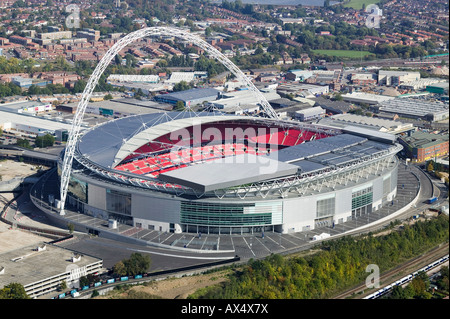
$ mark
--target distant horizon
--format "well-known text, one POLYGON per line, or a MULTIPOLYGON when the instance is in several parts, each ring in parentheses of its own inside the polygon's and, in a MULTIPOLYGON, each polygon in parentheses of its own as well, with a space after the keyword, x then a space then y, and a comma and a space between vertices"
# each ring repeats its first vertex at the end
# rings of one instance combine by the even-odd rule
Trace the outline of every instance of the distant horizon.
MULTIPOLYGON (((323 6, 325 1, 326 0, 240 0, 245 4, 251 4, 272 5, 300 5, 298 4, 309 6, 323 6)), ((215 0, 212 2, 222 2, 222 0, 215 0)), ((330 1, 331 5, 332 4, 338 1, 330 1)), ((232 2, 236 1, 234 0, 228 0, 226 1, 232 2)))

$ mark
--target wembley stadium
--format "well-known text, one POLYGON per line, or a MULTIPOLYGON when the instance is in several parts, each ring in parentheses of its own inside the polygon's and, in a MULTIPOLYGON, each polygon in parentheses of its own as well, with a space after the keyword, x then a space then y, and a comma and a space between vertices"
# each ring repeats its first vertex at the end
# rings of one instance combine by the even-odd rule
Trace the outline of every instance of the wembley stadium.
MULTIPOLYGON (((72 211, 140 228, 174 233, 241 234, 268 231, 283 233, 299 232, 342 223, 378 210, 396 196, 398 163, 396 155, 402 148, 391 135, 349 126, 343 129, 263 117, 227 115, 219 112, 196 112, 184 111, 131 116, 112 120, 84 131, 78 135, 71 170, 66 207, 72 211)), ((58 164, 58 172, 61 177, 64 155, 63 151, 58 164)))

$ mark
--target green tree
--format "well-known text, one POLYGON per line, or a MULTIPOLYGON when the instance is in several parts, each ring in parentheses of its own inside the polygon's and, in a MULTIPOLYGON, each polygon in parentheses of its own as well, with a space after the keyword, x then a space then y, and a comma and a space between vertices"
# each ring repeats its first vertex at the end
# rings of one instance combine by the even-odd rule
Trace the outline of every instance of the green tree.
POLYGON ((149 269, 151 264, 151 260, 149 256, 147 255, 143 255, 139 253, 132 253, 129 259, 123 261, 127 271, 127 274, 133 276, 147 272, 149 269))
POLYGON ((55 139, 52 135, 47 133, 46 135, 42 136, 37 136, 35 140, 35 146, 38 147, 42 148, 46 147, 50 147, 54 145, 55 139))
POLYGON ((17 139, 17 143, 16 141, 17 146, 27 148, 31 148, 29 140, 25 139, 17 139))
POLYGON ((0 290, 0 299, 30 299, 30 298, 26 293, 24 288, 22 284, 18 283, 10 283, 0 290))
POLYGON ((125 276, 127 273, 127 271, 123 261, 118 261, 113 267, 113 273, 119 276, 125 276))
POLYGON ((67 282, 64 280, 63 279, 60 283, 59 288, 61 290, 66 290, 67 288, 67 282))
POLYGON ((177 102, 174 109, 176 111, 181 111, 185 109, 184 102, 181 101, 177 101, 177 102))
POLYGON ((68 223, 67 228, 68 226, 69 233, 72 234, 74 230, 74 224, 72 223, 68 223))

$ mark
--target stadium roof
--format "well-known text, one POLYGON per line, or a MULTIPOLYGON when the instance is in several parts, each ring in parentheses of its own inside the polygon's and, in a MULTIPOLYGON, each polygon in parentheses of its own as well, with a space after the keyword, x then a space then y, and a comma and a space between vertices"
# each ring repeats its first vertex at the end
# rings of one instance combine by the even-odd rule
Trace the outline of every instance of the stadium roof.
POLYGON ((250 154, 243 154, 241 155, 228 157, 196 165, 189 166, 165 173, 159 175, 159 178, 164 181, 189 187, 202 192, 206 192, 236 186, 269 180, 296 174, 298 170, 297 166, 270 159, 264 156, 258 156, 250 154))
POLYGON ((310 142, 301 144, 280 150, 277 152, 271 154, 270 158, 278 160, 284 162, 289 163, 332 152, 342 148, 349 147, 366 141, 365 138, 355 136, 347 134, 343 134, 339 135, 333 136, 323 139, 315 140, 310 142))
POLYGON ((306 143, 301 144, 275 152, 270 155, 271 159, 280 161, 298 166, 301 173, 308 173, 332 166, 338 166, 347 164, 366 156, 371 156, 389 149, 392 145, 369 140, 365 137, 348 134, 342 134, 322 139, 316 140, 306 143))

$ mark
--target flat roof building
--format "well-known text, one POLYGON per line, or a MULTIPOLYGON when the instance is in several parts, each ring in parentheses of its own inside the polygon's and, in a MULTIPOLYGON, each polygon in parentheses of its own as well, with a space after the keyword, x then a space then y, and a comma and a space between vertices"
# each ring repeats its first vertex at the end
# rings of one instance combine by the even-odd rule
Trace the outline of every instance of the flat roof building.
POLYGON ((4 130, 8 131, 12 130, 21 133, 33 135, 41 135, 45 133, 49 133, 53 135, 58 130, 64 130, 69 131, 71 127, 71 124, 65 123, 59 121, 46 119, 33 116, 22 115, 22 114, 0 111, 0 127, 4 130))
POLYGON ((405 82, 408 82, 420 80, 421 76, 419 72, 401 71, 395 71, 379 70, 378 77, 378 84, 381 85, 393 86, 397 86, 405 82))
POLYGON ((28 296, 32 298, 37 298, 48 293, 56 291, 60 286, 61 282, 66 281, 68 288, 79 288, 79 277, 103 271, 103 261, 99 258, 84 254, 82 255, 74 251, 52 245, 42 243, 37 246, 29 246, 6 252, 1 254, 0 269, 4 269, 0 275, 0 288, 12 283, 17 283, 22 284, 28 296))
POLYGON ((425 90, 431 93, 441 94, 445 94, 448 95, 449 89, 449 83, 448 81, 446 82, 442 82, 436 83, 429 85, 426 86, 425 90))
POLYGON ((412 136, 400 137, 399 139, 400 143, 405 146, 405 151, 407 156, 414 162, 423 162, 429 160, 435 159, 437 157, 448 155, 449 149, 449 134, 433 134, 421 131, 417 131, 410 135, 412 136))
POLYGON ((354 93, 350 93, 343 95, 342 96, 344 101, 349 102, 358 103, 362 103, 371 105, 375 105, 385 101, 389 101, 393 99, 394 99, 394 97, 381 95, 374 94, 361 92, 352 92, 354 93))
POLYGON ((322 118, 325 114, 325 110, 323 109, 319 106, 316 107, 308 108, 301 110, 295 112, 295 118, 303 122, 308 121, 316 120, 322 118))
POLYGON ((393 134, 399 134, 416 130, 415 129, 412 123, 403 123, 399 121, 371 117, 353 114, 338 114, 320 120, 319 124, 329 126, 340 128, 344 128, 349 125, 366 128, 377 131, 393 134))
POLYGON ((165 94, 157 95, 155 98, 156 101, 171 104, 175 104, 179 101, 183 102, 184 106, 188 107, 203 103, 205 101, 210 102, 208 101, 213 101, 217 99, 220 91, 212 88, 195 88, 193 89, 165 94))
POLYGON ((404 117, 416 119, 421 119, 434 122, 449 118, 449 109, 447 104, 440 102, 434 102, 423 100, 416 99, 412 98, 397 98, 395 99, 381 102, 379 107, 379 111, 393 114, 397 114, 401 117, 404 117))

